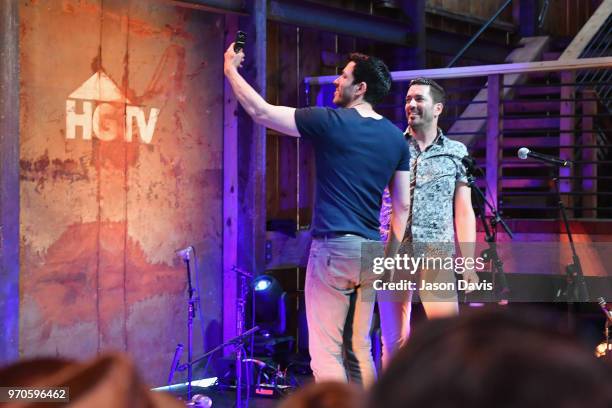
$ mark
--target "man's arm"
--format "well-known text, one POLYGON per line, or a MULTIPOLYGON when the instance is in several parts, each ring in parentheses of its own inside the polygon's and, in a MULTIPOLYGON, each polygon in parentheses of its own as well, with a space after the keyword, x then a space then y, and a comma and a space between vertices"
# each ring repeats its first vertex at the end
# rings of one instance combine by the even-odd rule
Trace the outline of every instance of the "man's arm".
MULTIPOLYGON (((456 185, 454 197, 454 218, 457 237, 463 258, 474 258, 476 238, 476 220, 472 205, 471 194, 471 190, 467 184, 459 181, 456 185)), ((478 283, 479 279, 476 273, 472 270, 465 270, 463 278, 467 281, 473 283, 478 283)))
POLYGON ((410 171, 396 171, 389 185, 391 200, 392 211, 391 216, 389 233, 385 250, 385 257, 393 257, 398 251, 405 234, 410 208, 410 171))
POLYGON ((232 43, 224 54, 224 73, 234 92, 239 102, 252 119, 257 123, 285 134, 296 137, 300 136, 295 120, 295 108, 271 105, 264 100, 246 81, 238 72, 238 68, 244 59, 244 55, 242 51, 238 53, 234 52, 232 43))

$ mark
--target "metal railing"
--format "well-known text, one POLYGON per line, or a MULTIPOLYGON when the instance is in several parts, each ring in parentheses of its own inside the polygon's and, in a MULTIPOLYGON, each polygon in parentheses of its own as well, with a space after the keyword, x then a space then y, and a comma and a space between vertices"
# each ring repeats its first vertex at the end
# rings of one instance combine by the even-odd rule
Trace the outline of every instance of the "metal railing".
MULTIPOLYGON (((601 107, 608 99, 603 99, 594 91, 597 85, 612 85, 611 81, 588 82, 575 80, 585 71, 597 72, 599 78, 610 78, 611 57, 573 59, 566 61, 552 61, 393 72, 394 87, 400 87, 416 77, 426 77, 439 81, 448 93, 448 102, 440 124, 445 131, 451 123, 463 123, 468 130, 470 121, 482 121, 486 117, 484 130, 464 132, 460 129, 447 136, 464 142, 484 171, 480 182, 499 209, 512 218, 558 218, 555 205, 557 195, 552 179, 558 179, 560 192, 572 218, 612 218, 612 180, 606 174, 612 174, 612 147, 608 142, 612 124, 611 113, 601 107), (543 153, 562 157, 575 162, 571 168, 549 167, 541 163, 517 158, 517 151, 522 145, 543 153), (471 105, 479 106, 478 112, 468 117, 462 116, 463 108, 471 105), (504 78, 510 74, 519 74, 524 80, 505 85, 504 78), (479 100, 475 105, 472 99, 484 86, 487 100, 479 100)), ((311 105, 330 104, 334 77, 312 77, 304 79, 311 105)), ((399 115, 403 110, 394 103, 380 105, 378 110, 401 127, 405 127, 405 117, 399 115)))

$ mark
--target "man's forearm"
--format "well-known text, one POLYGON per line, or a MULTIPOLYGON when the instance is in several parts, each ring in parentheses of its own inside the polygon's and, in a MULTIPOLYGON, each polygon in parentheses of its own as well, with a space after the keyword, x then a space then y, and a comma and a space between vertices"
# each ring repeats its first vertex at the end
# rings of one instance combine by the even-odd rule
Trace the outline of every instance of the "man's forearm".
POLYGON ((390 229, 389 234, 385 248, 385 254, 387 257, 396 255, 403 240, 409 215, 410 207, 410 175, 409 171, 396 171, 393 176, 389 186, 392 211, 390 221, 390 229))
POLYGON ((409 210, 402 210, 400 211, 393 211, 391 216, 390 225, 390 229, 388 237, 385 248, 385 256, 390 257, 395 256, 399 250, 405 234, 406 226, 409 214, 409 210))
POLYGON ((236 97, 241 105, 252 119, 256 121, 265 115, 267 103, 251 86, 240 74, 235 68, 226 68, 224 71, 226 77, 236 97))
POLYGON ((235 67, 231 66, 226 66, 224 70, 225 75, 236 97, 249 116, 257 123, 266 127, 288 135, 298 137, 300 136, 295 119, 295 108, 283 106, 277 106, 267 103, 247 82, 239 73, 235 67))
POLYGON ((471 200, 471 191, 467 185, 462 183, 459 183, 456 188, 454 200, 454 218, 457 237, 463 257, 473 257, 475 251, 476 233, 476 220, 471 200))
POLYGON ((457 239, 461 249, 462 255, 464 258, 468 257, 473 258, 475 252, 476 232, 476 219, 473 211, 467 211, 456 215, 455 220, 457 239))

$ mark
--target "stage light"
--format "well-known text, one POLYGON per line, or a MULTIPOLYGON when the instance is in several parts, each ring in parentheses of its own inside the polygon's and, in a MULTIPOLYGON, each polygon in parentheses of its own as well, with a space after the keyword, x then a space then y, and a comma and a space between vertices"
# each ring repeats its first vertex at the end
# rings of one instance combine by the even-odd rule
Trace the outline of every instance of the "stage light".
POLYGON ((257 291, 264 291, 268 289, 271 285, 272 283, 271 279, 264 275, 259 277, 255 279, 254 284, 254 290, 257 291))
POLYGON ((286 329, 286 297, 287 295, 279 281, 275 277, 265 274, 257 277, 253 282, 255 301, 255 324, 260 327, 260 334, 263 334, 268 331, 274 335, 282 335, 286 329))
POLYGON ((254 337, 254 351, 256 355, 263 356, 271 356, 282 350, 291 348, 292 337, 287 335, 287 308, 288 300, 287 293, 284 289, 279 280, 270 274, 263 274, 254 279, 252 285, 252 289, 253 302, 249 305, 254 316, 254 324, 258 326, 259 330, 254 337), (278 346, 282 343, 282 347, 278 346))

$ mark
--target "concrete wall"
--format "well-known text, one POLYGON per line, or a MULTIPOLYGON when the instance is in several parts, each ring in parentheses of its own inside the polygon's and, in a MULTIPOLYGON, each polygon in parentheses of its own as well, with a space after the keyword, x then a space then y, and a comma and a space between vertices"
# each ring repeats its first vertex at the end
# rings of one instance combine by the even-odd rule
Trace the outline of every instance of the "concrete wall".
POLYGON ((21 201, 20 228, 21 244, 20 273, 20 355, 27 356, 47 354, 85 358, 105 350, 125 350, 137 360, 147 382, 163 384, 177 342, 186 342, 186 275, 184 266, 173 251, 194 243, 199 263, 198 278, 202 307, 195 324, 195 354, 220 341, 222 304, 222 202, 223 88, 222 83, 223 15, 181 8, 159 1, 88 0, 20 1, 20 187, 21 201))

